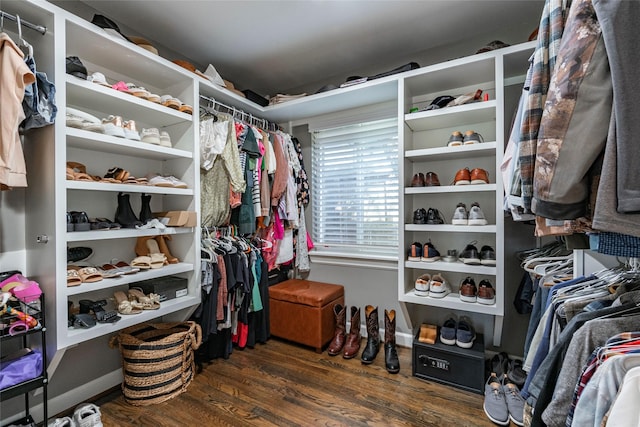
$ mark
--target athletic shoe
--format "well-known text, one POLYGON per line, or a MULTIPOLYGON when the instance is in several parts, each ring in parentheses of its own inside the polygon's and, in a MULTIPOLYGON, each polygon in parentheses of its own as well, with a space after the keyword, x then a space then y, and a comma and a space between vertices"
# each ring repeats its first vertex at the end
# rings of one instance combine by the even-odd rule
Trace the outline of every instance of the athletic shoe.
POLYGON ((491 246, 485 245, 481 247, 480 254, 480 261, 482 265, 488 265, 495 266, 496 264, 496 257, 494 249, 491 246))
POLYGON ((457 322, 454 318, 450 318, 444 322, 440 329, 440 340, 443 344, 450 345, 455 345, 456 341, 457 322))
POLYGON ((464 320, 460 320, 457 325, 456 338, 456 346, 463 348, 470 348, 472 347, 476 337, 475 331, 471 323, 464 320))
POLYGON ((481 304, 490 305, 495 304, 495 291, 491 284, 488 280, 481 280, 478 286, 477 302, 481 304))
POLYGON ((467 130, 464 135, 463 138, 463 145, 467 145, 474 144, 483 143, 484 141, 483 137, 478 133, 472 130, 467 130))
POLYGON ((485 216, 477 202, 473 202, 469 211, 468 218, 468 225, 487 225, 488 222, 485 218, 485 216))
POLYGON ((422 253, 422 257, 421 260, 427 262, 433 262, 439 259, 440 259, 440 252, 435 248, 431 242, 428 242, 424 244, 424 245, 422 253))
POLYGON ((427 213, 425 209, 424 208, 420 208, 420 209, 415 210, 413 214, 413 224, 425 224, 427 219, 427 213))
POLYGON ((470 277, 466 277, 462 282, 460 287, 459 294, 460 300, 466 302, 475 303, 477 300, 477 288, 474 279, 470 277))
POLYGON ((93 253, 93 249, 86 247, 75 247, 71 248, 67 248, 67 263, 73 263, 89 259, 93 253))
POLYGON ((465 248, 460 254, 459 258, 463 263, 468 264, 477 265, 481 263, 478 251, 476 246, 474 245, 475 241, 473 241, 465 247, 465 248))
POLYGON ((110 115, 106 118, 102 119, 102 124, 104 127, 104 133, 108 135, 124 138, 126 137, 124 128, 123 127, 123 120, 121 116, 110 115))
POLYGON ((468 214, 465 203, 460 202, 457 205, 452 218, 451 225, 468 225, 468 214))
POLYGON ((523 421, 524 407, 525 402, 520 393, 518 386, 510 381, 507 376, 504 375, 502 387, 508 409, 509 419, 519 426, 523 426, 524 425, 523 421))
POLYGON ((408 251, 408 255, 407 260, 410 261, 420 261, 422 257, 422 254, 423 248, 422 244, 418 242, 414 242, 411 246, 408 251))
POLYGON ((454 131, 450 136, 448 142, 448 147, 461 146, 463 143, 463 137, 462 133, 458 131, 454 131))
POLYGON ((451 289, 448 283, 441 274, 435 274, 431 279, 429 287, 429 296, 435 298, 443 298, 447 295, 451 293, 451 289))
POLYGON ((468 168, 464 168, 459 170, 456 174, 454 178, 453 185, 466 185, 470 184, 471 180, 471 174, 468 168))
POLYGON ((433 208, 429 208, 427 212, 426 219, 426 224, 435 225, 445 224, 444 219, 442 215, 438 210, 438 209, 433 208))
POLYGON ((486 170, 479 168, 473 168, 475 169, 471 170, 470 177, 470 184, 489 184, 488 172, 486 170))
POLYGON ((416 279, 414 287, 414 292, 416 296, 422 296, 424 297, 429 296, 430 284, 431 278, 430 274, 423 274, 416 279))
POLYGON ((495 373, 491 373, 485 385, 483 409, 488 418, 493 422, 499 425, 505 426, 509 425, 509 412, 507 402, 502 384, 501 382, 495 373))

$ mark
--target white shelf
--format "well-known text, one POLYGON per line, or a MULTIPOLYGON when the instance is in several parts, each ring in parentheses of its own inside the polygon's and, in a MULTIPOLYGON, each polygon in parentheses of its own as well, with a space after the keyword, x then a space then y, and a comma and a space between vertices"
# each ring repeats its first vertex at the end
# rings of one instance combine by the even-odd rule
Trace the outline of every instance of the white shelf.
POLYGON ((420 187, 405 187, 404 192, 408 195, 422 194, 455 193, 480 192, 496 192, 496 184, 476 184, 474 185, 460 185, 420 187))
POLYGON ((67 180, 66 185, 68 190, 102 191, 111 192, 137 193, 156 194, 170 195, 193 196, 194 192, 193 189, 186 189, 167 187, 162 187, 147 185, 123 184, 96 182, 71 180, 67 180))
POLYGON ((125 328, 141 323, 150 321, 157 318, 199 304, 200 297, 190 296, 186 296, 161 302, 161 307, 157 310, 146 310, 139 314, 133 315, 121 315, 121 319, 115 323, 98 323, 93 327, 86 329, 75 329, 69 328, 66 337, 63 347, 71 346, 77 344, 105 335, 114 333, 125 328))
POLYGON ((169 235, 188 234, 194 232, 194 228, 188 227, 168 227, 162 230, 153 228, 154 229, 143 229, 141 230, 129 228, 124 228, 117 230, 102 230, 82 231, 66 232, 66 240, 69 242, 78 242, 104 240, 142 237, 146 236, 169 235))
POLYGON ((470 303, 459 300, 459 294, 455 293, 451 293, 443 298, 436 298, 416 296, 412 290, 401 296, 400 301, 403 302, 427 306, 477 313, 493 315, 501 315, 501 312, 496 304, 490 305, 486 305, 477 303, 470 303))
POLYGON ((472 144, 464 146, 453 147, 443 146, 443 147, 409 150, 405 151, 405 158, 413 162, 429 160, 444 160, 465 158, 470 156, 477 157, 486 157, 495 156, 496 141, 477 144, 472 144))
POLYGON ((187 263, 180 263, 176 264, 170 264, 157 269, 142 270, 138 273, 125 275, 115 278, 106 278, 101 281, 92 283, 84 283, 78 286, 67 287, 66 292, 67 296, 77 295, 100 290, 107 289, 141 281, 161 277, 192 271, 194 268, 193 264, 187 263))
POLYGON ((167 160, 171 159, 182 158, 189 159, 193 158, 193 154, 188 151, 172 148, 164 147, 143 142, 87 131, 75 128, 66 127, 67 141, 67 145, 76 148, 108 153, 151 159, 167 160))
POLYGON ((97 117, 101 119, 111 114, 120 116, 126 120, 130 119, 152 125, 156 127, 164 127, 182 123, 188 123, 193 121, 192 116, 168 107, 107 87, 67 74, 67 104, 82 111, 88 109, 104 113, 104 117, 97 117))
POLYGON ((474 226, 455 225, 445 224, 437 225, 417 224, 405 224, 405 231, 417 231, 440 232, 467 233, 496 233, 496 225, 474 226))
POLYGON ((476 265, 465 264, 461 262, 452 262, 436 261, 432 262, 412 261, 405 261, 405 267, 420 270, 432 270, 464 273, 469 274, 490 275, 495 276, 497 271, 496 266, 476 265))
POLYGON ((457 106, 406 114, 405 117, 405 123, 414 131, 422 131, 432 129, 437 129, 448 128, 468 123, 471 124, 494 121, 496 117, 496 100, 490 100, 457 106))

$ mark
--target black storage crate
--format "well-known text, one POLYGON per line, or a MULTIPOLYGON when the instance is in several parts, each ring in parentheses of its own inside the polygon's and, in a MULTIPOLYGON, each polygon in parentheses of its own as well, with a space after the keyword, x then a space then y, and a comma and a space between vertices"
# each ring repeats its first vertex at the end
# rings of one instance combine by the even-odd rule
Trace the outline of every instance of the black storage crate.
POLYGON ((420 379, 430 380, 462 389, 482 394, 484 393, 484 343, 482 334, 477 334, 473 347, 468 349, 442 344, 438 338, 435 344, 427 344, 418 342, 419 330, 414 336, 412 351, 412 374, 420 379))
POLYGON ((185 296, 188 294, 188 279, 175 276, 164 276, 166 277, 161 277, 133 283, 129 284, 129 288, 137 288, 141 289, 143 293, 147 294, 152 293, 158 294, 161 302, 185 296))

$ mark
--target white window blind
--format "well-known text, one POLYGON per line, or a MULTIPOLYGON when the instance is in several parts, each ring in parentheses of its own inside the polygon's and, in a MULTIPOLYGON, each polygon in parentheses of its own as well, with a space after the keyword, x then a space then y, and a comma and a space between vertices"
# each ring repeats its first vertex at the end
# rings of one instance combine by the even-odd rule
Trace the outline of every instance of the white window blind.
POLYGON ((395 253, 398 243, 399 197, 397 120, 393 118, 323 130, 315 130, 312 134, 312 208, 313 218, 312 235, 316 243, 331 248, 346 247, 355 250, 381 250, 395 253))

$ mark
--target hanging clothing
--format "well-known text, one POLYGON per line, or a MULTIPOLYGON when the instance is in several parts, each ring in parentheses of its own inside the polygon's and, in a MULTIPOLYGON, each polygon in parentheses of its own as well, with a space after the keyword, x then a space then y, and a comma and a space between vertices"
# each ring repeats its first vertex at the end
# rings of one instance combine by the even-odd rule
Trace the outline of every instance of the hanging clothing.
POLYGON ((37 71, 35 59, 33 56, 28 56, 25 61, 32 73, 36 76, 36 80, 25 88, 25 95, 23 101, 23 108, 26 116, 25 120, 21 123, 21 128, 25 131, 31 129, 38 128, 50 125, 55 122, 57 111, 57 107, 55 103, 55 97, 56 89, 54 84, 48 80, 47 76, 44 72, 37 71))
POLYGON ((4 190, 17 187, 27 187, 26 168, 22 146, 18 130, 20 123, 26 118, 22 105, 26 87, 35 82, 35 76, 24 60, 24 54, 6 33, 0 33, 0 189, 4 190))

